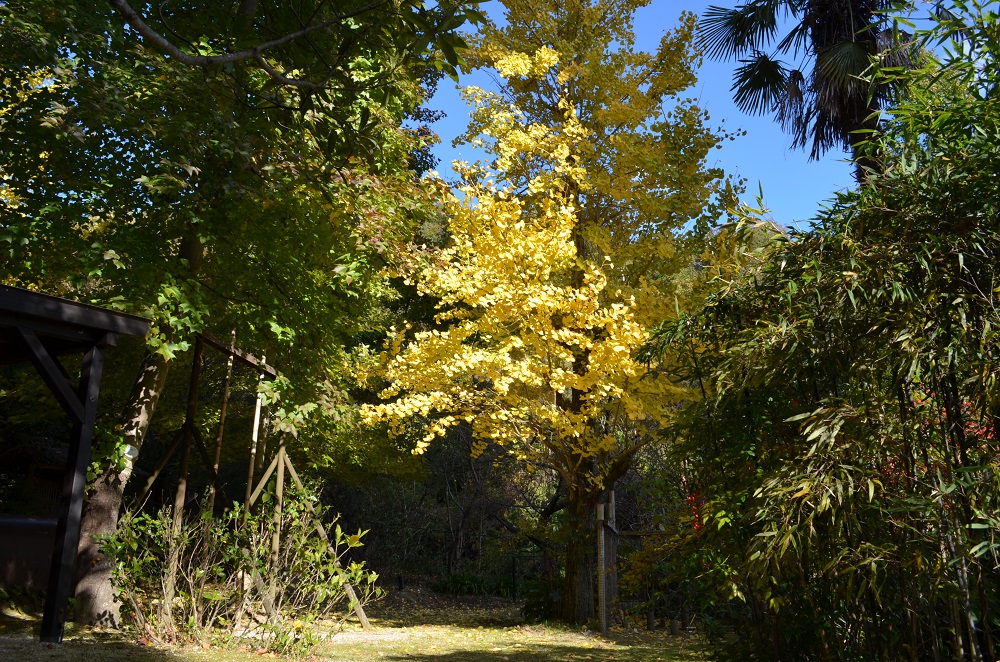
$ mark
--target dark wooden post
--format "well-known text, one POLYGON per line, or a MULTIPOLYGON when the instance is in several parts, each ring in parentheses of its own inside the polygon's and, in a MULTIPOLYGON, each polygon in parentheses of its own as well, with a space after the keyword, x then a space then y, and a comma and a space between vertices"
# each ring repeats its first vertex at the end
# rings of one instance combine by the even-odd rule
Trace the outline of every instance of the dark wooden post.
POLYGON ((180 552, 179 545, 182 530, 191 445, 195 435, 197 401, 199 388, 203 346, 199 336, 196 341, 189 386, 186 417, 183 430, 184 441, 182 451, 181 462, 173 510, 167 575, 164 579, 164 595, 163 612, 168 621, 171 617, 172 602, 175 592, 178 557, 180 552))
POLYGON ((43 642, 61 642, 63 636, 66 610, 74 579, 75 564, 80 535, 81 518, 97 405, 106 345, 113 345, 116 339, 115 334, 108 334, 103 342, 90 348, 85 354, 78 391, 78 399, 82 409, 80 418, 75 416, 63 489, 63 498, 69 501, 69 507, 59 518, 57 522, 54 547, 40 637, 43 642))
POLYGON ((212 475, 211 485, 209 489, 207 510, 214 518, 214 507, 218 485, 218 475, 224 431, 224 427, 230 394, 231 380, 232 379, 234 358, 233 352, 235 348, 236 332, 234 328, 231 334, 230 352, 227 358, 227 368, 222 401, 213 462, 211 467, 212 475))
POLYGON ((608 634, 606 591, 605 524, 605 504, 601 503, 596 505, 597 556, 597 594, 599 627, 602 634, 608 634))
POLYGON ((612 625, 621 613, 619 591, 618 562, 619 532, 617 526, 616 515, 615 492, 613 488, 608 493, 606 520, 605 547, 606 579, 606 600, 609 612, 612 625))

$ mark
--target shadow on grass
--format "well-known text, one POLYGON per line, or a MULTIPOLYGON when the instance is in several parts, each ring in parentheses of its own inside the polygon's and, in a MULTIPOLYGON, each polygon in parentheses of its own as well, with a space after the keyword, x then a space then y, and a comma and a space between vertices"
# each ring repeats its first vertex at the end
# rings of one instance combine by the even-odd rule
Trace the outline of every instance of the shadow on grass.
POLYGON ((418 608, 396 613, 380 613, 372 620, 381 627, 395 628, 421 626, 451 626, 461 628, 477 628, 500 629, 524 624, 524 620, 514 608, 504 611, 492 609, 443 610, 418 608))
POLYGON ((617 647, 605 648, 590 648, 568 644, 548 644, 534 643, 518 647, 505 647, 500 650, 473 650, 441 651, 429 650, 421 652, 388 652, 379 659, 388 661, 429 662, 566 662, 589 661, 600 662, 613 660, 617 662, 680 662, 686 660, 704 660, 694 651, 676 651, 653 646, 630 647, 626 649, 617 647))
POLYGON ((438 662, 470 662, 495 660, 497 662, 538 662, 552 660, 608 660, 615 657, 621 659, 621 651, 596 650, 567 645, 541 645, 537 644, 516 649, 505 648, 499 651, 459 651, 441 652, 429 651, 421 653, 389 653, 382 659, 389 660, 417 662, 424 660, 438 662))
POLYGON ((419 626, 452 626, 462 628, 504 628, 525 624, 518 606, 508 599, 488 598, 466 598, 451 596, 440 596, 425 590, 412 591, 408 589, 405 593, 391 592, 384 598, 367 607, 369 618, 380 627, 397 628, 419 626))
POLYGON ((178 660, 178 656, 171 654, 164 650, 116 640, 84 639, 65 639, 62 644, 48 644, 40 643, 37 637, 9 636, 0 631, 0 659, 13 661, 41 659, 69 662, 123 662, 127 660, 131 662, 158 662, 166 660, 178 660))
POLYGON ((656 662, 703 662, 707 659, 705 641, 697 635, 670 637, 662 633, 616 633, 608 637, 601 637, 593 633, 546 625, 499 628, 484 627, 464 628, 454 626, 455 618, 447 625, 384 630, 367 633, 356 632, 332 639, 317 651, 322 658, 358 662, 412 661, 483 662, 575 661, 656 662))
POLYGON ((117 633, 97 631, 71 623, 66 624, 63 643, 57 645, 39 642, 41 614, 16 611, 5 606, 0 612, 0 660, 13 661, 41 659, 70 662, 116 662, 128 660, 134 662, 157 662, 165 660, 175 660, 179 658, 164 650, 126 641, 117 633))

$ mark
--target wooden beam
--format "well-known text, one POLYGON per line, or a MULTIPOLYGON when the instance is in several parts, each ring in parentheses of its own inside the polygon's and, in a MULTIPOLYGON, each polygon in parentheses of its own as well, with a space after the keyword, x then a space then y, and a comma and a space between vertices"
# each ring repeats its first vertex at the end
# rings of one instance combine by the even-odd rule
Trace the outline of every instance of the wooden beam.
POLYGON ((98 345, 93 347, 85 354, 81 374, 78 401, 82 403, 82 416, 74 425, 63 488, 63 499, 68 501, 68 506, 58 519, 48 585, 41 627, 41 641, 59 643, 62 639, 69 596, 73 587, 77 550, 79 544, 82 509, 86 486, 86 474, 89 463, 104 357, 104 347, 98 345))
POLYGON ((8 313, 0 311, 0 327, 6 327, 10 328, 23 327, 32 329, 37 334, 50 339, 56 339, 64 341, 67 346, 80 348, 75 353, 81 353, 94 344, 108 332, 104 330, 73 326, 62 322, 8 313))
POLYGON ((76 425, 82 423, 84 416, 84 406, 81 402, 79 397, 65 376, 65 372, 50 355, 33 330, 18 326, 18 331, 29 350, 31 359, 36 369, 60 404, 76 425))
POLYGON ((276 369, 266 363, 265 359, 260 359, 248 353, 224 343, 212 335, 206 332, 199 333, 199 337, 208 345, 228 356, 232 357, 246 365, 257 369, 271 378, 276 378, 278 374, 276 369))

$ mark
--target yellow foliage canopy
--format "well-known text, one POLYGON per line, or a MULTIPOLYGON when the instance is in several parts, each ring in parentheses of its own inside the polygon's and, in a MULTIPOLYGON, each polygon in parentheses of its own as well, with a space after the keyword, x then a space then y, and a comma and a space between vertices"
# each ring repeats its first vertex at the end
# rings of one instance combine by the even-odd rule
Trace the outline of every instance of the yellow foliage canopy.
MULTIPOLYGON (((479 105, 478 130, 496 158, 493 170, 480 165, 463 165, 464 184, 457 193, 440 186, 451 242, 415 279, 419 293, 438 299, 436 320, 442 329, 418 331, 408 339, 409 329, 400 329, 387 341, 384 376, 390 384, 380 395, 385 402, 362 409, 368 423, 388 422, 391 434, 398 434, 414 418, 427 420, 426 434, 415 445, 417 454, 461 420, 470 423, 480 452, 490 439, 530 462, 545 462, 563 470, 570 484, 575 483, 572 468, 595 456, 607 456, 622 445, 629 446, 668 419, 679 392, 668 380, 649 378, 646 367, 635 360, 636 351, 648 339, 646 316, 636 298, 637 289, 652 290, 647 280, 640 289, 625 283, 611 253, 589 259, 580 216, 592 191, 591 176, 579 155, 594 151, 590 132, 579 120, 573 104, 561 99, 562 121, 550 125, 527 121, 523 113, 491 94, 472 87, 466 95, 479 105), (507 173, 531 163, 530 176, 515 190, 507 173)), ((515 53, 497 64, 502 74, 547 72, 559 56, 545 48, 532 56, 515 53)), ((596 484, 602 479, 599 473, 588 478, 596 484)))

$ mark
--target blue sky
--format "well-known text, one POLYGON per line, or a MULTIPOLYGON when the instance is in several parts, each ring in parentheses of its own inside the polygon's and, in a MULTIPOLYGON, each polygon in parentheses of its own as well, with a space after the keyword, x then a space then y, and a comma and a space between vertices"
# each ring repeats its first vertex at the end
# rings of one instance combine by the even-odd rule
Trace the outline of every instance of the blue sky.
MULTIPOLYGON (((746 129, 747 135, 728 142, 710 156, 711 163, 746 180, 748 202, 752 202, 758 191, 758 184, 763 188, 765 203, 779 224, 803 226, 835 191, 851 186, 853 181, 846 153, 838 151, 828 152, 821 160, 810 162, 805 151, 790 149, 790 140, 768 116, 748 116, 734 106, 730 90, 734 65, 729 62, 706 60, 699 73, 699 80, 692 94, 710 115, 710 125, 746 129)), ((475 160, 468 147, 456 149, 451 146, 452 139, 464 131, 469 118, 469 109, 460 98, 457 86, 446 77, 428 107, 445 111, 447 116, 433 126, 443 140, 433 151, 442 160, 437 169, 447 178, 451 176, 450 163, 456 159, 475 160)), ((674 26, 682 11, 700 13, 711 4, 734 7, 736 0, 653 0, 650 5, 638 11, 635 22, 636 49, 653 50, 664 32, 674 26)), ((489 77, 480 72, 474 72, 461 80, 462 85, 477 85, 488 89, 491 84, 489 77)), ((482 5, 485 12, 494 19, 502 18, 502 8, 497 1, 482 5)))

